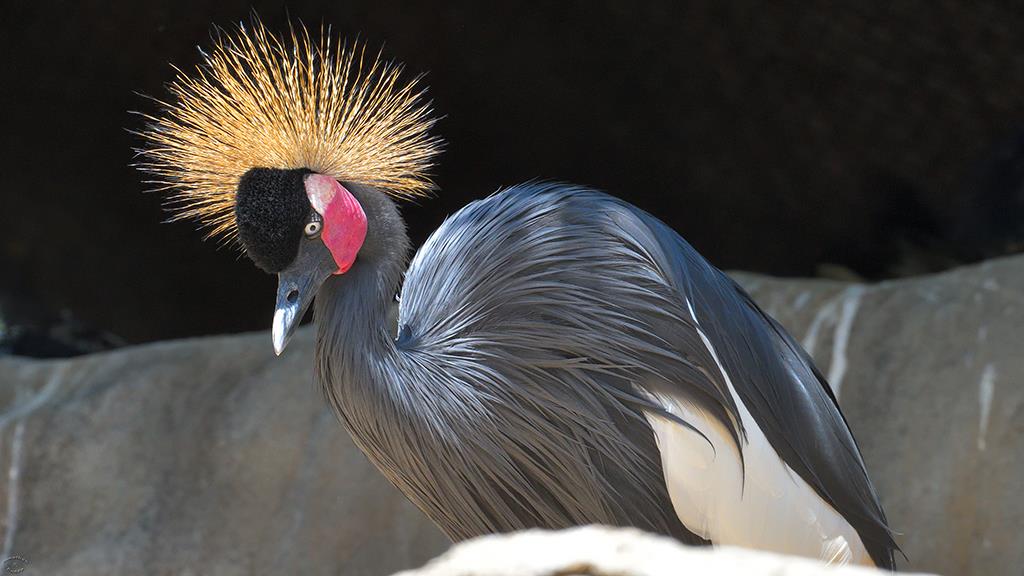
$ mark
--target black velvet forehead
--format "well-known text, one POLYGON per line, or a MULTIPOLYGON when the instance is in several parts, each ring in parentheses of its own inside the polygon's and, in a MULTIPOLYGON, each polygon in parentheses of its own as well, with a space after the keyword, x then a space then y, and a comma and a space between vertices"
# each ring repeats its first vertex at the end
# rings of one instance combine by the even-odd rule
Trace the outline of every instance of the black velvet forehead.
POLYGON ((307 169, 286 170, 269 168, 252 168, 243 175, 239 182, 235 207, 235 214, 240 238, 250 259, 259 267, 268 273, 276 273, 286 268, 296 257, 303 234, 303 229, 312 209, 304 189, 304 176, 312 172, 307 169))

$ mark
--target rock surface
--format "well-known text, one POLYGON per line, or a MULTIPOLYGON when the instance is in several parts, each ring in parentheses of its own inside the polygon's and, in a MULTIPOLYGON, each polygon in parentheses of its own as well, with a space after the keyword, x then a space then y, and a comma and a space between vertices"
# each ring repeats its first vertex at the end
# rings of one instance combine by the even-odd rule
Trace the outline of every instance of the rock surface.
POLYGON ((5 536, 2 557, 19 556, 29 563, 23 575, 217 575, 280 574, 377 576, 424 562, 448 546, 448 540, 377 473, 352 444, 313 386, 310 367, 312 332, 298 333, 287 354, 275 359, 267 333, 162 343, 63 361, 0 360, 0 391, 5 409, 2 420, 0 499, 5 536))
POLYGON ((748 576, 878 576, 887 572, 856 566, 828 566, 817 561, 738 548, 722 547, 717 549, 688 547, 668 538, 649 534, 636 530, 590 526, 557 532, 535 530, 507 535, 486 536, 462 543, 422 568, 400 573, 395 576, 662 576, 740 574, 748 576))
POLYGON ((1024 563, 1024 366, 1024 257, 998 259, 934 276, 869 286, 813 281, 778 281, 746 276, 740 278, 755 299, 809 350, 833 387, 865 457, 867 467, 889 517, 913 569, 950 574, 1020 574, 1024 563))
MULTIPOLYGON (((60 361, 0 358, 0 516, 3 559, 15 556, 28 562, 24 575, 232 574, 384 574, 421 564, 447 547, 447 541, 369 466, 325 407, 310 378, 312 335, 307 329, 298 334, 282 358, 274 358, 267 333, 169 342, 60 361)), ((925 278, 868 286, 816 281, 779 280, 737 275, 758 301, 810 349, 835 387, 864 453, 870 471, 913 569, 951 574, 1016 574, 1024 564, 1024 505, 1020 497, 1024 472, 1024 337, 1024 258, 1011 258, 925 278)))

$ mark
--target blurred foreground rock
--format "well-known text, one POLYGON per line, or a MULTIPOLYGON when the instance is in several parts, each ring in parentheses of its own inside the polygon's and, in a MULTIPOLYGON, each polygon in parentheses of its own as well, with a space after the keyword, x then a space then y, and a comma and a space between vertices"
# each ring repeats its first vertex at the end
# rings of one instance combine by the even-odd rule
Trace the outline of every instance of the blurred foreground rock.
POLYGON ((671 539, 631 529, 619 529, 591 526, 557 532, 533 531, 482 537, 454 546, 451 550, 422 568, 400 573, 395 576, 672 576, 740 574, 747 576, 878 576, 889 572, 855 566, 828 566, 817 561, 737 548, 701 548, 685 546, 671 539))
MULTIPOLYGON (((28 562, 24 575, 235 574, 380 575, 421 564, 447 547, 447 541, 368 464, 321 401, 311 379, 311 331, 300 331, 282 358, 274 358, 268 333, 168 342, 55 362, 0 357, 0 516, 3 558, 16 556, 28 562)), ((1024 258, 1011 258, 925 278, 871 286, 739 276, 758 301, 810 349, 835 387, 864 453, 870 471, 913 569, 950 574, 1019 574, 1024 560, 1024 389, 1024 258)), ((739 562, 778 562, 735 552, 726 551, 739 562)), ((594 555, 607 553, 595 542, 594 555)))

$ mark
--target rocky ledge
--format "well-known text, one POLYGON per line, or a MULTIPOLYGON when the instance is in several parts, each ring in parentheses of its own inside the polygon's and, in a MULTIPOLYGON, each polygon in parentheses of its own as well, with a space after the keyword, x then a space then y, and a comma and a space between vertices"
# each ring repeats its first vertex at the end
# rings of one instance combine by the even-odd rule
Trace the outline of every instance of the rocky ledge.
MULTIPOLYGON (((301 331, 282 358, 274 358, 267 333, 176 341, 57 361, 0 358, 0 560, 27 575, 234 574, 379 575, 417 566, 446 549, 449 543, 356 452, 315 388, 311 376, 312 333, 301 331)), ((836 389, 912 569, 952 574, 1016 574, 1024 564, 1024 506, 1020 497, 1024 466, 1024 258, 1007 258, 930 277, 873 285, 737 276, 759 302, 804 342, 836 389)), ((533 534, 482 540, 455 549, 443 562, 429 565, 421 574, 541 574, 560 559, 570 561, 559 574, 664 574, 647 569, 642 557, 689 558, 675 573, 695 573, 731 562, 750 573, 812 574, 822 566, 735 550, 695 551, 629 533, 610 549, 607 533, 581 530, 553 536, 533 534), (506 571, 494 558, 520 559, 521 572, 506 571), (612 570, 581 572, 591 561, 612 570), (479 572, 465 571, 472 558, 479 558, 479 572)))

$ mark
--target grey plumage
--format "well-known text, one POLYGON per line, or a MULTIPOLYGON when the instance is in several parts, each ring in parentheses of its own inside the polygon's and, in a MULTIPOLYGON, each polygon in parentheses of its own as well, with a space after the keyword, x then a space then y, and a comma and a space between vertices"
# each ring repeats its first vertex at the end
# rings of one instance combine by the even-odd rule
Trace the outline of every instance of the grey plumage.
POLYGON ((146 167, 171 194, 182 215, 196 217, 216 233, 236 236, 254 262, 279 277, 271 335, 275 352, 281 352, 316 294, 318 381, 358 445, 392 482, 453 538, 533 527, 559 528, 584 523, 631 525, 694 543, 708 541, 892 567, 894 544, 853 438, 828 387, 801 349, 734 284, 660 221, 625 203, 589 189, 557 184, 525 184, 471 204, 446 221, 405 268, 410 244, 392 197, 416 196, 431 187, 427 174, 440 145, 428 132, 433 120, 415 85, 399 83, 397 68, 372 64, 324 39, 314 42, 304 30, 283 42, 257 23, 217 44, 196 77, 180 74, 171 87, 176 100, 147 133, 146 167))
POLYGON ((469 205, 444 222, 404 270, 409 243, 395 204, 371 187, 348 186, 365 210, 369 224, 367 238, 351 271, 325 281, 316 299, 318 381, 358 445, 382 472, 453 539, 530 527, 560 528, 583 523, 630 525, 670 535, 691 543, 702 542, 681 524, 670 501, 657 445, 644 412, 666 414, 649 393, 666 392, 684 396, 723 423, 738 447, 746 436, 736 405, 694 323, 696 314, 741 400, 785 463, 852 524, 877 565, 892 567, 895 546, 853 438, 827 385, 800 347, 739 288, 660 221, 634 207, 599 192, 567 185, 534 183, 518 186, 469 205), (388 321, 390 309, 401 288, 398 327, 388 321))

